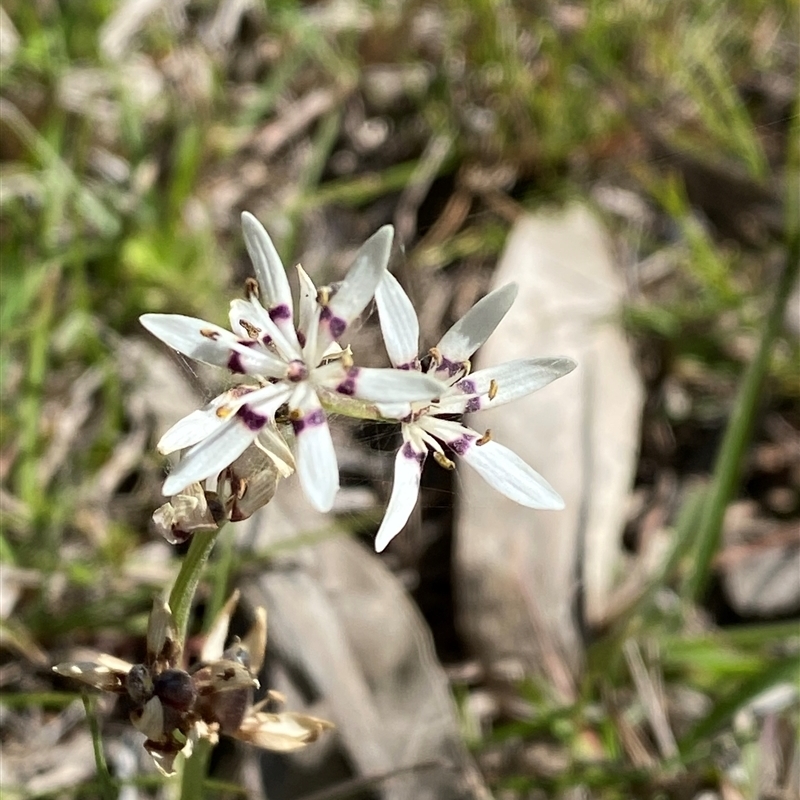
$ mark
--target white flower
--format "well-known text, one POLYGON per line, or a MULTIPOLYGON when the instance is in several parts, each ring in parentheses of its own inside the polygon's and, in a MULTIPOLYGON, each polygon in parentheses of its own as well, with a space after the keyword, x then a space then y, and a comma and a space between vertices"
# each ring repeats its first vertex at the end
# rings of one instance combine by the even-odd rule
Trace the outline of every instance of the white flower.
MULTIPOLYGON (((577 363, 566 357, 515 360, 496 367, 470 373, 470 358, 492 333, 512 304, 517 292, 517 285, 509 284, 487 295, 455 323, 432 351, 427 373, 445 382, 448 387, 434 402, 415 402, 378 406, 384 416, 402 420, 403 443, 395 459, 394 485, 386 513, 375 540, 376 551, 381 552, 406 523, 417 501, 422 469, 429 450, 441 465, 451 469, 455 466, 445 453, 442 442, 459 455, 491 485, 505 496, 524 506, 543 509, 560 509, 564 507, 561 497, 544 479, 511 450, 491 440, 490 431, 482 434, 451 418, 465 413, 498 406, 533 392, 573 370, 577 363)), ((375 294, 383 335, 391 362, 396 367, 412 371, 423 370, 418 355, 419 326, 412 304, 395 277, 386 272, 375 294)))
POLYGON ((320 394, 335 392, 370 402, 404 402, 431 399, 441 392, 441 385, 431 377, 392 369, 357 368, 335 342, 368 304, 387 266, 393 235, 392 226, 384 226, 361 247, 348 274, 336 292, 318 292, 308 275, 298 266, 300 293, 297 322, 287 275, 271 239, 256 218, 246 212, 242 216, 244 239, 255 268, 260 295, 252 283, 247 299, 233 300, 229 316, 232 332, 198 319, 179 315, 147 314, 140 318, 143 326, 171 347, 192 358, 257 378, 257 385, 238 385, 177 423, 158 443, 162 453, 189 448, 162 488, 165 495, 175 495, 190 484, 216 474, 234 461, 255 440, 280 462, 287 461, 273 415, 286 403, 295 436, 294 457, 302 487, 311 504, 320 511, 330 510, 339 484, 337 461, 320 394))

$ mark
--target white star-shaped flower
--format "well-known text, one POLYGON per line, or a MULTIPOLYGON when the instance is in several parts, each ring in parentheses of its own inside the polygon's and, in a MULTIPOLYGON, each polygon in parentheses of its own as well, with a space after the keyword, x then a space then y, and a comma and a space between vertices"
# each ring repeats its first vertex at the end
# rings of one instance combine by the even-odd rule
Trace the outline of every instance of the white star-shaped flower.
MULTIPOLYGON (((376 551, 382 551, 406 523, 417 501, 422 470, 429 449, 440 464, 451 469, 454 465, 444 451, 443 444, 460 456, 500 493, 522 505, 542 509, 560 509, 565 506, 560 496, 543 478, 511 450, 491 440, 489 432, 481 434, 454 419, 465 413, 502 405, 537 390, 574 369, 577 363, 565 357, 514 360, 496 367, 470 372, 470 358, 492 333, 512 304, 517 292, 516 284, 510 284, 488 294, 447 331, 437 346, 431 349, 427 374, 444 382, 448 388, 434 401, 378 405, 384 416, 401 419, 403 443, 396 457, 392 494, 375 542, 376 551)), ((384 339, 391 362, 395 367, 413 372, 423 371, 418 355, 419 324, 411 302, 395 278, 386 272, 375 294, 384 339)))
POLYGON ((304 492, 313 506, 323 512, 331 509, 339 483, 337 460, 320 395, 330 391, 372 403, 422 401, 439 395, 443 386, 430 376, 393 369, 357 368, 335 342, 369 303, 386 269, 393 236, 392 226, 384 226, 361 247, 347 276, 336 291, 319 293, 308 275, 298 266, 300 293, 297 321, 286 271, 269 236, 255 217, 246 212, 242 216, 245 243, 255 269, 259 291, 252 287, 247 298, 232 301, 230 312, 231 331, 195 318, 168 314, 145 314, 140 321, 148 330, 171 347, 189 357, 256 378, 256 384, 236 386, 178 422, 157 445, 162 453, 189 448, 162 488, 165 495, 175 495, 190 484, 214 476, 234 461, 254 441, 276 455, 278 464, 287 462, 286 447, 275 425, 274 416, 279 407, 287 404, 294 433, 294 459, 304 492))

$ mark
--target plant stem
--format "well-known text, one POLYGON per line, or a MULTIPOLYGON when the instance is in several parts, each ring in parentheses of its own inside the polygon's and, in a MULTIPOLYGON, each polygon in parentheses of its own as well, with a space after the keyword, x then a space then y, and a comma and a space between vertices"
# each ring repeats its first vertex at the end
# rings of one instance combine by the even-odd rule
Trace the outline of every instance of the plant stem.
POLYGON ((196 743, 191 757, 184 761, 181 779, 181 789, 180 796, 181 800, 201 800, 203 796, 205 780, 212 747, 208 739, 200 738, 196 743))
POLYGON ((113 800, 116 796, 116 791, 106 763, 99 727, 96 716, 94 699, 86 692, 82 692, 82 698, 86 716, 89 724, 92 741, 100 792, 103 800, 113 800))
POLYGON ((189 617, 194 597, 201 575, 221 529, 216 530, 197 532, 192 537, 189 549, 184 559, 169 598, 169 603, 176 626, 179 642, 185 642, 189 617))

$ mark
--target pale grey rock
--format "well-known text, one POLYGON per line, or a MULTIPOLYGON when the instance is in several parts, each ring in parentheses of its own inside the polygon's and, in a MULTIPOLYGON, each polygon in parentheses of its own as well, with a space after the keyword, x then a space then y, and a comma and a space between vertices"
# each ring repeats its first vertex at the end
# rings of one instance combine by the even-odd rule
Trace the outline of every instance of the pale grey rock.
POLYGON ((721 554, 719 564, 727 598, 737 613, 744 616, 771 618, 800 610, 800 544, 786 536, 792 524, 781 523, 758 516, 758 508, 753 501, 741 500, 730 505, 725 516, 723 532, 725 547, 721 554), (778 538, 786 539, 786 543, 777 543, 778 538))
MULTIPOLYGON (((266 605, 269 616, 269 652, 279 658, 284 676, 302 676, 301 683, 311 687, 320 714, 334 721, 339 745, 358 776, 396 775, 371 787, 384 800, 486 800, 490 798, 461 738, 457 714, 444 671, 435 656, 429 630, 401 584, 376 555, 343 533, 331 536, 331 518, 311 511, 294 477, 282 483, 273 502, 237 528, 240 542, 258 551, 275 547, 276 559, 273 567, 242 588, 252 603, 266 605), (288 546, 301 535, 309 537, 298 547, 288 546)), ((269 800, 299 796, 326 783, 324 763, 311 783, 292 783, 308 778, 312 766, 305 762, 293 773, 291 758, 266 756, 264 773, 269 800)), ((303 692, 286 692, 295 699, 303 692)))
POLYGON ((510 447, 545 477, 565 499, 566 509, 560 512, 530 510, 502 497, 466 465, 459 466, 460 489, 455 560, 460 625, 478 654, 489 662, 518 655, 552 673, 555 664, 574 672, 581 659, 580 617, 592 624, 604 620, 617 567, 627 499, 636 465, 643 392, 619 318, 625 283, 612 258, 602 226, 586 208, 575 204, 562 211, 543 212, 521 218, 512 230, 495 277, 495 287, 515 281, 520 290, 512 309, 477 356, 476 369, 521 357, 570 356, 578 362, 577 370, 538 392, 502 408, 475 415, 469 422, 480 431, 490 427, 495 440, 510 447))

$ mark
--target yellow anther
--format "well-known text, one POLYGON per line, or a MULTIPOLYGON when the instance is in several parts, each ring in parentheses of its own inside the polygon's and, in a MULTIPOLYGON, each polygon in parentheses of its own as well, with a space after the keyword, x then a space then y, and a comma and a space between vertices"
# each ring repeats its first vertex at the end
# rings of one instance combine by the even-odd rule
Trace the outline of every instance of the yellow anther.
POLYGON ((433 456, 437 463, 441 466, 446 469, 451 470, 455 469, 455 463, 444 455, 445 454, 435 451, 434 450, 433 456))
POLYGON ((332 294, 331 287, 327 286, 323 286, 318 288, 317 295, 317 300, 320 305, 324 307, 328 305, 332 294))
POLYGON ((431 356, 433 361, 437 366, 441 364, 443 359, 441 353, 437 347, 432 347, 429 351, 430 356, 431 356))
POLYGON ((258 298, 260 295, 260 289, 258 283, 256 279, 252 277, 248 277, 245 281, 245 295, 248 297, 254 297, 258 298))
POLYGON ((484 445, 489 442, 492 438, 491 430, 486 428, 484 435, 476 441, 476 446, 480 446, 484 445))
POLYGON ((488 395, 489 400, 493 400, 496 396, 499 388, 496 379, 491 379, 489 388, 488 395))
POLYGON ((220 336, 219 332, 211 329, 201 329, 200 332, 201 335, 212 340, 217 340, 220 336))
POLYGON ((348 370, 353 366, 354 362, 352 351, 349 344, 346 349, 344 349, 340 355, 340 358, 343 365, 348 370))
POLYGON ((256 340, 258 339, 261 333, 261 329, 244 319, 240 319, 239 323, 245 330, 250 338, 256 340))

